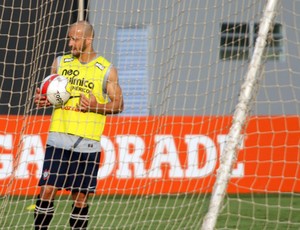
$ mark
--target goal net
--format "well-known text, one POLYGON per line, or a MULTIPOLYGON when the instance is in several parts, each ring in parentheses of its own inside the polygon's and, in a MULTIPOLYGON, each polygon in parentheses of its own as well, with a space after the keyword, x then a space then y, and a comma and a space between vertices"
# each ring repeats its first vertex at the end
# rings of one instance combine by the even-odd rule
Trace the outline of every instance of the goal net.
MULTIPOLYGON (((1 22, 0 27, 0 66, 2 70, 0 78, 0 229, 33 229, 33 210, 39 191, 38 182, 41 176, 45 149, 53 107, 37 109, 34 103, 34 92, 51 70, 51 65, 55 57, 69 53, 67 32, 70 25, 78 20, 88 20, 94 27, 95 35, 93 45, 98 54, 111 61, 118 70, 119 80, 123 93, 125 108, 123 114, 108 116, 101 142, 102 152, 96 192, 89 197, 89 229, 287 229, 300 229, 300 163, 300 121, 299 117, 300 83, 299 49, 300 45, 300 1, 220 0, 149 0, 145 1, 133 0, 116 1, 108 0, 52 1, 0 1, 1 22)), ((69 192, 64 190, 58 192, 54 202, 55 210, 50 229, 69 229, 69 219, 73 202, 69 192)))

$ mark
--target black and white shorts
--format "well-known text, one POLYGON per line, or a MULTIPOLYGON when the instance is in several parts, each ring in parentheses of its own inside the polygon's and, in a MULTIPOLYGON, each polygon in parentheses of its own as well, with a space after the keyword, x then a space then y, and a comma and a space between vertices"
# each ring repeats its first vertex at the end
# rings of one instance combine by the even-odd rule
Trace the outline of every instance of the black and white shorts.
POLYGON ((45 155, 42 174, 41 178, 39 182, 39 186, 50 185, 55 187, 59 189, 64 189, 69 190, 72 192, 91 193, 95 192, 97 184, 97 175, 99 168, 101 152, 97 152, 85 153, 62 149, 47 145, 45 155))

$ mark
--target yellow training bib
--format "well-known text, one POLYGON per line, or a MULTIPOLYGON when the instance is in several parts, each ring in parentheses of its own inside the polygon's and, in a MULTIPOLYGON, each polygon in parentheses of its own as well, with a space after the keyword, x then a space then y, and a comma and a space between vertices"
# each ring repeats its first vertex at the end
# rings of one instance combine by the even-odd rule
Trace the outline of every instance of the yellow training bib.
POLYGON ((66 89, 70 92, 71 97, 62 108, 55 108, 53 113, 50 127, 50 131, 54 132, 58 132, 71 134, 94 140, 100 141, 101 136, 105 125, 106 117, 107 116, 91 112, 82 112, 78 111, 76 106, 79 104, 79 95, 84 94, 88 97, 91 92, 96 98, 98 102, 104 104, 108 102, 105 92, 107 79, 111 68, 111 63, 101 56, 88 63, 80 63, 79 60, 71 55, 66 55, 58 57, 58 69, 57 73, 68 78, 69 81, 66 89))

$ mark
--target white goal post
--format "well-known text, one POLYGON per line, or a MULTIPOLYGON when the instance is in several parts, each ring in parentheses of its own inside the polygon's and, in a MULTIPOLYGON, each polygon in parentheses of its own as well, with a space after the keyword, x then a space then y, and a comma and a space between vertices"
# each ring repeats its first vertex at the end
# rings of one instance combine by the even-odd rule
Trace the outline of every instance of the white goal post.
MULTIPOLYGON (((36 108, 34 101, 34 91, 50 73, 52 62, 56 57, 70 53, 68 34, 69 26, 79 20, 86 20, 93 25, 94 33, 93 46, 97 53, 111 62, 117 69, 124 100, 124 111, 120 114, 107 116, 104 132, 101 138, 101 157, 95 194, 89 196, 89 220, 88 229, 242 229, 300 229, 300 223, 300 154, 299 150, 300 118, 300 0, 289 1, 269 0, 139 0, 9 1, 0 0, 0 71, 0 229, 33 229, 35 204, 40 191, 38 183, 43 173, 42 169, 52 112, 54 108, 36 108)), ((69 220, 73 202, 70 191, 61 190, 54 199, 54 215, 48 229, 70 229, 69 220)), ((85 77, 76 78, 76 73, 67 67, 63 73, 73 88, 84 91, 89 87, 85 77)))
POLYGON ((278 0, 268 0, 259 26, 259 30, 254 49, 244 83, 241 88, 238 104, 233 115, 233 119, 226 142, 224 150, 220 158, 220 164, 211 198, 208 212, 205 217, 202 226, 202 230, 213 230, 215 227, 217 219, 226 191, 227 186, 230 179, 232 167, 237 158, 236 154, 240 143, 242 139, 242 133, 251 109, 252 104, 255 99, 262 76, 261 72, 264 60, 264 52, 266 48, 268 37, 271 33, 277 11, 278 0))

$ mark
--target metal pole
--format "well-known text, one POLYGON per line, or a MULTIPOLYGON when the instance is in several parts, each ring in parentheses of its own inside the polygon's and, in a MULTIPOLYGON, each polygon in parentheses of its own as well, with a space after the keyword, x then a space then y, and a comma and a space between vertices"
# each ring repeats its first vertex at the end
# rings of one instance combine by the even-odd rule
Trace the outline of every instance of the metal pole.
POLYGON ((260 77, 259 72, 261 68, 263 54, 265 49, 268 32, 270 31, 275 16, 278 0, 268 0, 263 16, 263 20, 261 22, 259 27, 258 38, 257 38, 254 50, 245 81, 241 88, 239 102, 236 107, 228 137, 224 152, 221 157, 220 163, 210 202, 209 210, 204 218, 201 230, 213 230, 215 227, 230 177, 232 167, 237 157, 237 149, 241 135, 241 132, 245 124, 251 102, 256 96, 258 83, 260 77))
POLYGON ((84 20, 84 0, 78 0, 78 20, 80 21, 84 20))

